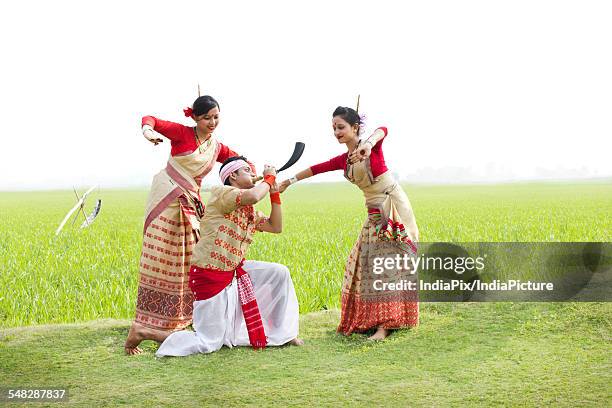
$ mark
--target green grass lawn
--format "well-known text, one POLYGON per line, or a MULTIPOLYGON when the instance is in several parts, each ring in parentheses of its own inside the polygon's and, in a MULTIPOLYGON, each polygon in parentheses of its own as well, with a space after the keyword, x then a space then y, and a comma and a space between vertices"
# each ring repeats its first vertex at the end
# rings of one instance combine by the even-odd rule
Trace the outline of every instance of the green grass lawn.
POLYGON ((373 406, 545 406, 611 406, 611 305, 607 303, 514 303, 464 303, 459 304, 423 304, 420 328, 396 332, 384 342, 372 344, 359 334, 346 338, 334 332, 339 316, 337 311, 314 312, 301 317, 301 336, 307 341, 304 347, 269 348, 259 353, 249 348, 223 349, 217 353, 179 358, 154 359, 155 343, 145 342, 145 354, 129 358, 122 354, 122 346, 130 321, 106 320, 84 323, 15 328, 3 331, 0 340, 0 383, 9 386, 69 386, 70 404, 81 406, 115 406, 122 403, 137 406, 214 406, 245 404, 256 406, 368 405, 373 406))

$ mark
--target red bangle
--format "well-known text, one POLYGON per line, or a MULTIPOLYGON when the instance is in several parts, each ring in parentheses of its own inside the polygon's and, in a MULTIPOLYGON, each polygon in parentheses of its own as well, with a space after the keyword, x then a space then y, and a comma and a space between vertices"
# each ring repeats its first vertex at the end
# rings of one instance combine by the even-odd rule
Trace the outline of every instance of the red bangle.
POLYGON ((265 175, 263 180, 272 188, 275 183, 275 179, 277 178, 273 175, 265 175))
POLYGON ((271 203, 273 203, 281 205, 280 193, 278 192, 273 192, 275 193, 270 193, 270 197, 271 203))

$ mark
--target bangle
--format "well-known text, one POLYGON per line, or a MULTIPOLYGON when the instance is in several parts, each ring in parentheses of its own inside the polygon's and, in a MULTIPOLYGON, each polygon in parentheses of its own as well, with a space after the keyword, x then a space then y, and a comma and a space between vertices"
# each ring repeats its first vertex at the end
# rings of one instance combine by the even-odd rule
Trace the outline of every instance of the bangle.
POLYGON ((268 174, 270 175, 265 175, 263 179, 265 183, 269 184, 270 188, 271 186, 272 188, 275 183, 276 178, 274 175, 268 174))
POLYGON ((290 178, 289 181, 290 185, 291 185, 298 182, 299 181, 295 175, 294 177, 290 178))
POLYGON ((276 204, 281 205, 280 193, 277 191, 278 192, 270 193, 270 199, 272 204, 276 204))
POLYGON ((153 129, 150 125, 146 124, 142 126, 142 130, 143 134, 147 131, 153 131, 153 129))

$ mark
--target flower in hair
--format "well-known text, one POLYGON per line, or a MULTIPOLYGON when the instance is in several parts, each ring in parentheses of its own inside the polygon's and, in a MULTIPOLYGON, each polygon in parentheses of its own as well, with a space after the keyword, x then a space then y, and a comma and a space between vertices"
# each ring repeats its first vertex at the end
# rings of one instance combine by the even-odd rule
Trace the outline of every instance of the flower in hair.
POLYGON ((193 113, 193 109, 190 107, 186 107, 188 108, 183 109, 183 111, 186 117, 191 117, 193 113))
POLYGON ((360 134, 365 131, 366 127, 366 125, 367 115, 363 113, 361 114, 359 114, 359 132, 360 134))

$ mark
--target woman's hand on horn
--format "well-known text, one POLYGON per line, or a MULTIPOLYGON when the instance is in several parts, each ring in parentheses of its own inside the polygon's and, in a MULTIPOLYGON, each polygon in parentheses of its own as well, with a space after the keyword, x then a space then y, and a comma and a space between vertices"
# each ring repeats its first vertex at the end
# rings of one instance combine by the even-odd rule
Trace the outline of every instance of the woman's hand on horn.
POLYGON ((291 181, 288 179, 281 182, 278 187, 279 188, 279 192, 282 193, 291 185, 291 181))

